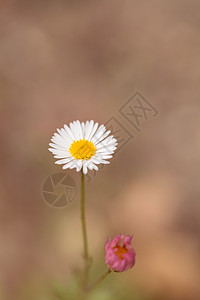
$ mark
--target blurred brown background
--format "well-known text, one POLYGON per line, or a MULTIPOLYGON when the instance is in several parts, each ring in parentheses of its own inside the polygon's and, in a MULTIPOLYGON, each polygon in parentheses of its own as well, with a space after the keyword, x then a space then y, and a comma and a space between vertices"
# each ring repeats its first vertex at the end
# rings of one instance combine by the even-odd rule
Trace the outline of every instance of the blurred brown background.
MULTIPOLYGON (((90 299, 171 300, 200 300, 200 198, 199 172, 200 162, 200 120, 199 116, 200 102, 199 98, 200 54, 200 2, 196 0, 143 1, 117 0, 88 1, 46 0, 0 0, 0 75, 1 139, 0 196, 1 200, 0 219, 0 299, 19 300, 31 300, 60 299, 53 295, 52 289, 73 289, 72 272, 81 265, 82 241, 79 217, 79 193, 73 203, 66 208, 56 209, 46 205, 41 194, 41 187, 45 177, 61 170, 47 149, 52 134, 65 123, 78 119, 83 121, 92 119, 104 124, 111 116, 115 116, 135 138, 122 148, 107 167, 98 172, 87 186, 87 209, 90 249, 93 259, 92 275, 99 276, 106 268, 104 261, 104 245, 108 236, 112 237, 119 232, 134 234, 133 244, 137 254, 135 267, 126 273, 112 274, 93 294, 90 299), (119 113, 119 109, 130 95, 138 90, 159 112, 158 116, 143 123, 139 134, 119 113)), ((80 176, 72 170, 69 174, 75 179, 79 188, 80 176)), ((73 300, 69 293, 68 299, 73 300)))

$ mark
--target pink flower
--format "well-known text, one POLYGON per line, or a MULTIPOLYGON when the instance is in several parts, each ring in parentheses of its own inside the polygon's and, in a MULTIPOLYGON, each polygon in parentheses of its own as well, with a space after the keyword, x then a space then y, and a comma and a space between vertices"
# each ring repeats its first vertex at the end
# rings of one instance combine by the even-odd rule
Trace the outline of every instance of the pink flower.
POLYGON ((132 236, 127 235, 127 236, 119 234, 118 235, 114 237, 112 241, 109 237, 106 243, 105 248, 106 255, 105 253, 105 261, 109 268, 117 272, 121 272, 126 271, 134 266, 135 262, 135 253, 133 248, 131 244, 132 236))

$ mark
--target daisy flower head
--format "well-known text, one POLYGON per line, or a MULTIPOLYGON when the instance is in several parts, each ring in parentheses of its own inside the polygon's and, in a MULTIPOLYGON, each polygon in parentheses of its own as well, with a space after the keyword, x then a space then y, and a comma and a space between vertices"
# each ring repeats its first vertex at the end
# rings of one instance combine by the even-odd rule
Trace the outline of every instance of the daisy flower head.
POLYGON ((76 171, 80 171, 82 169, 84 174, 87 174, 88 170, 98 170, 98 164, 109 164, 110 162, 106 160, 112 158, 112 155, 116 149, 117 144, 117 140, 110 134, 111 130, 107 131, 104 125, 100 125, 92 120, 91 121, 81 122, 77 120, 70 123, 69 126, 65 125, 64 124, 64 128, 58 129, 51 139, 52 143, 48 144, 52 147, 48 149, 54 156, 57 159, 56 164, 63 164, 63 169, 71 168, 70 169, 76 168, 76 171))
POLYGON ((116 272, 120 272, 127 271, 128 269, 133 267, 135 263, 135 253, 133 248, 131 244, 132 236, 128 235, 127 236, 119 234, 118 235, 114 237, 112 241, 109 237, 108 239, 105 246, 105 261, 111 270, 113 270, 116 272))

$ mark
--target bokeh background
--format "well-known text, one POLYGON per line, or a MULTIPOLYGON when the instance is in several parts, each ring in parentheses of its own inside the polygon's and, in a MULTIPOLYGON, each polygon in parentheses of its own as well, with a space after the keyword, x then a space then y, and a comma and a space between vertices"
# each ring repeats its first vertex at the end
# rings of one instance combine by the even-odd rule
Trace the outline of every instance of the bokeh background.
POLYGON ((0 162, 0 197, 1 201, 0 218, 0 300, 39 300, 74 299, 78 269, 82 267, 82 240, 79 215, 80 177, 74 170, 69 173, 75 180, 78 188, 77 196, 69 206, 61 209, 52 208, 42 198, 41 190, 43 181, 49 175, 62 170, 54 164, 55 160, 47 148, 52 134, 65 123, 78 119, 82 121, 93 119, 104 124, 112 116, 118 119, 134 138, 116 154, 111 163, 98 172, 86 186, 88 223, 90 250, 93 260, 91 279, 97 277, 107 269, 104 263, 104 245, 107 237, 119 233, 134 234, 133 244, 137 254, 135 268, 123 274, 112 274, 89 297, 95 300, 196 300, 200 299, 200 187, 199 183, 200 151, 200 97, 200 20, 199 16, 200 4, 199 0, 150 0, 146 1, 132 0, 73 1, 61 0, 0 0, 0 105, 1 109, 0 126, 1 137, 0 162), (139 133, 118 111, 128 97, 138 90, 160 113, 154 118, 150 114, 147 121, 143 122, 139 133))

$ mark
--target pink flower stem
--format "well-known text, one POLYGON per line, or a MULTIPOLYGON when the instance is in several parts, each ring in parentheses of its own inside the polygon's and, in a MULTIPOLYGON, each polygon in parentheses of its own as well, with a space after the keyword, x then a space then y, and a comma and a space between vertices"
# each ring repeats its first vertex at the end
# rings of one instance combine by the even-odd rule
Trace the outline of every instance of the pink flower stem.
POLYGON ((86 288, 86 291, 89 292, 93 289, 107 277, 112 271, 113 270, 109 269, 107 271, 103 273, 103 275, 98 278, 92 285, 86 288))

